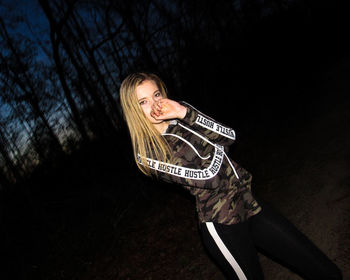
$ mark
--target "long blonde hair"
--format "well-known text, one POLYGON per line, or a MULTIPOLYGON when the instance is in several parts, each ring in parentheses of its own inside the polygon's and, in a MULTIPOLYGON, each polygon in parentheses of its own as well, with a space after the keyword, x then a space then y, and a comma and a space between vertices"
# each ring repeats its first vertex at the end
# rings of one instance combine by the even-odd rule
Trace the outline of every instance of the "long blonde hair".
POLYGON ((144 73, 139 73, 131 74, 124 79, 120 88, 120 99, 123 112, 129 131, 132 143, 133 151, 135 160, 138 167, 146 176, 151 176, 151 171, 148 165, 145 157, 149 157, 164 162, 169 162, 171 155, 170 148, 168 144, 161 134, 156 129, 153 125, 147 118, 143 112, 141 107, 137 99, 136 88, 146 80, 154 81, 158 87, 163 97, 167 98, 166 88, 162 80, 157 75, 149 73, 144 73))

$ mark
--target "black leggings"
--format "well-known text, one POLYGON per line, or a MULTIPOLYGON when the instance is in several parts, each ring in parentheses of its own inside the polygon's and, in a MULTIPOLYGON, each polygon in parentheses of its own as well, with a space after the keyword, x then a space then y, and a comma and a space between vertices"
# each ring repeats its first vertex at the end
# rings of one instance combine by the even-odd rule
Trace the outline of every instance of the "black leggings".
POLYGON ((338 280, 342 279, 342 274, 335 264, 330 261, 317 247, 280 214, 265 205, 262 205, 263 209, 260 213, 256 215, 244 222, 232 225, 226 225, 209 222, 201 224, 201 231, 204 244, 210 254, 221 268, 228 279, 250 280, 263 279, 263 273, 258 259, 257 250, 291 269, 305 279, 316 280, 338 280))

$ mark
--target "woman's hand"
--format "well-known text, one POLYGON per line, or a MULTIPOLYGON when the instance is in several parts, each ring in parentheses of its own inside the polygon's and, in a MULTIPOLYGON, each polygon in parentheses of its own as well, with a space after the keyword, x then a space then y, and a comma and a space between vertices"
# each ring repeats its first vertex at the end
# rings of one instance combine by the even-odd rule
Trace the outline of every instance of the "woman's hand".
POLYGON ((176 101, 165 98, 163 98, 153 104, 152 107, 151 116, 156 119, 158 120, 179 119, 183 119, 185 116, 187 112, 187 108, 176 101))

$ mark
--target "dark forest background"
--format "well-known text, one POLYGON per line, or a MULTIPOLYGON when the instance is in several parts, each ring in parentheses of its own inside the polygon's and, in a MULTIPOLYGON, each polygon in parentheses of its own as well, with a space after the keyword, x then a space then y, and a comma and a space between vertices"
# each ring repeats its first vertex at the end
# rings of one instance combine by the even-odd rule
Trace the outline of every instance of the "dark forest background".
MULTIPOLYGON (((91 237, 85 237, 86 255, 102 244, 104 239, 117 240, 120 223, 140 200, 152 202, 152 196, 167 188, 142 177, 135 168, 128 134, 121 113, 118 92, 121 81, 128 74, 135 71, 155 72, 166 82, 171 98, 186 101, 218 120, 235 128, 240 138, 235 151, 240 162, 248 162, 252 170, 260 163, 242 156, 243 142, 251 137, 267 138, 276 131, 284 130, 313 114, 312 107, 314 100, 322 97, 323 89, 310 91, 318 82, 319 73, 347 53, 348 21, 346 1, 260 0, 205 1, 161 0, 97 1, 39 0, 33 3, 36 12, 21 12, 9 1, 1 1, 0 28, 0 217, 1 252, 6 254, 5 268, 2 273, 12 275, 10 279, 47 279, 49 263, 51 254, 63 250, 65 237, 76 234, 77 241, 82 231, 91 237)), ((56 279, 74 279, 62 277, 56 279)), ((249 149, 260 149, 256 146, 249 149)))

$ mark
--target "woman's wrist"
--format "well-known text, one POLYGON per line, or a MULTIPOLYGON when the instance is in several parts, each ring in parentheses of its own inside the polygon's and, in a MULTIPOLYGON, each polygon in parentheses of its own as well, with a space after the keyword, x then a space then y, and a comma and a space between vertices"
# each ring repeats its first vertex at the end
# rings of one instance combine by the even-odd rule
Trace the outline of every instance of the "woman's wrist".
POLYGON ((182 119, 186 116, 187 112, 187 107, 186 107, 182 105, 181 105, 178 116, 178 119, 182 119))

